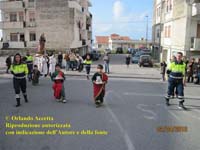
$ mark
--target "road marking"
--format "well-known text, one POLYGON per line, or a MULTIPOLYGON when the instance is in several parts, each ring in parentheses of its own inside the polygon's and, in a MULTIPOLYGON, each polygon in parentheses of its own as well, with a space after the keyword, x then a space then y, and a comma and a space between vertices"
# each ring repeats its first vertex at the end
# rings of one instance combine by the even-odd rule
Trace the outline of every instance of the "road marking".
POLYGON ((162 107, 171 115, 177 120, 181 121, 181 119, 174 113, 170 111, 166 105, 162 104, 158 104, 156 105, 160 107, 161 106, 162 107))
POLYGON ((196 114, 194 114, 194 111, 199 113, 199 111, 195 110, 191 110, 193 111, 185 111, 187 112, 184 111, 182 112, 186 115, 188 115, 194 119, 200 120, 200 117, 196 116, 196 114), (190 114, 188 113, 191 112, 190 114))
MULTIPOLYGON (((134 150, 136 149, 132 142, 134 141, 132 140, 131 140, 128 134, 124 129, 121 124, 119 120, 112 110, 109 106, 108 104, 106 108, 109 113, 112 117, 114 121, 117 125, 119 127, 120 131, 123 136, 128 149, 129 150, 134 150)), ((105 94, 105 99, 107 99, 108 95, 114 91, 108 91, 106 95, 105 94)), ((106 101, 105 103, 107 104, 106 101)))
POLYGON ((147 106, 149 105, 139 104, 137 105, 137 109, 138 109, 144 112, 149 114, 149 117, 148 115, 144 115, 144 118, 150 120, 157 120, 156 117, 157 119, 157 114, 151 110, 145 108, 145 107, 149 107, 147 106))
MULTIPOLYGON (((140 93, 128 92, 124 92, 123 95, 128 96, 138 96, 153 97, 159 97, 164 98, 164 95, 159 94, 155 94, 147 93, 148 94, 144 93, 140 93)), ((196 97, 192 95, 188 95, 184 98, 190 100, 191 99, 192 100, 193 99, 200 100, 200 98, 198 97, 196 97)), ((176 99, 175 97, 174 99, 176 99)))

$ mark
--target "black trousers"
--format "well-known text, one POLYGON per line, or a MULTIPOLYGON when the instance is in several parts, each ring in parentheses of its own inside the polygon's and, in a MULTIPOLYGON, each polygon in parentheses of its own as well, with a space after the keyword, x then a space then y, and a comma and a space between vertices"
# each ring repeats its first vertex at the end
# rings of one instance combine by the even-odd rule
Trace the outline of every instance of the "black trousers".
POLYGON ((13 81, 14 88, 15 92, 15 94, 20 94, 20 89, 24 95, 25 93, 26 95, 26 86, 27 88, 26 82, 26 78, 20 79, 18 79, 14 78, 13 81))
POLYGON ((7 65, 7 68, 6 73, 8 73, 11 66, 12 65, 7 65))
POLYGON ((86 72, 88 76, 90 74, 91 66, 90 65, 86 65, 85 69, 86 67, 86 72))
POLYGON ((105 92, 103 90, 100 95, 95 99, 95 101, 100 100, 102 104, 104 101, 105 92))

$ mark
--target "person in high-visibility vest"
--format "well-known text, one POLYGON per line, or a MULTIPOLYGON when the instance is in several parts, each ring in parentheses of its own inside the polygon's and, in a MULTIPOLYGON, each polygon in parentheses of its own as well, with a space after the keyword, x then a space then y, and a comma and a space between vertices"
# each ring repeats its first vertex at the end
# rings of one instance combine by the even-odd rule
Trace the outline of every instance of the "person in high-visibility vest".
POLYGON ((29 52, 27 52, 26 59, 26 63, 29 71, 28 76, 29 83, 32 79, 33 65, 33 56, 31 56, 29 52))
POLYGON ((86 73, 87 75, 86 74, 88 81, 89 79, 90 72, 91 68, 92 62, 90 55, 87 55, 85 61, 84 59, 84 64, 86 69, 86 73))
POLYGON ((175 87, 178 95, 177 96, 179 100, 179 108, 186 109, 186 107, 184 105, 184 87, 186 83, 185 78, 186 73, 185 69, 186 65, 183 61, 182 59, 183 55, 181 52, 178 52, 176 57, 176 61, 170 63, 167 70, 167 74, 169 75, 168 84, 168 95, 164 98, 166 98, 166 105, 168 106, 170 105, 169 100, 173 98, 175 98, 174 97, 175 87))
POLYGON ((27 85, 26 82, 26 76, 28 73, 28 69, 27 64, 22 63, 22 58, 20 54, 19 53, 15 55, 14 58, 13 64, 11 66, 10 70, 13 75, 13 84, 16 96, 16 99, 17 103, 16 107, 19 107, 21 105, 20 102, 20 89, 22 92, 26 103, 28 103, 28 100, 26 90, 27 85))

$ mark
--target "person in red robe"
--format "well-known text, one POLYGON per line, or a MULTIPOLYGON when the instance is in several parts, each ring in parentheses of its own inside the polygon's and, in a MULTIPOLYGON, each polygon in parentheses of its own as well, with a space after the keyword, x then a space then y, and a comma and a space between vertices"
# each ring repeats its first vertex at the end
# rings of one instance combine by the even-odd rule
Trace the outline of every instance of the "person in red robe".
POLYGON ((104 100, 104 98, 106 90, 105 88, 108 81, 108 75, 107 77, 106 73, 103 72, 103 67, 102 65, 98 65, 97 68, 97 72, 93 75, 92 79, 93 85, 94 95, 94 99, 96 106, 97 107, 101 106, 103 104, 104 100))
POLYGON ((66 103, 67 102, 65 98, 65 91, 64 84, 65 76, 63 72, 61 70, 61 66, 57 64, 56 66, 56 70, 51 76, 52 81, 54 81, 53 87, 52 87, 54 91, 54 95, 55 99, 57 99, 58 102, 61 102, 66 103))

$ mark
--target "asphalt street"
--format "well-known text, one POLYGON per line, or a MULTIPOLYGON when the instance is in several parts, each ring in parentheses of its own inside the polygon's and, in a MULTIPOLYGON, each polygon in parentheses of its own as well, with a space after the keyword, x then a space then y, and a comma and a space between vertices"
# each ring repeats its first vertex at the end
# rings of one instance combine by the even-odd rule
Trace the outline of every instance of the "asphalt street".
POLYGON ((107 92, 105 98, 105 103, 103 107, 97 108, 94 106, 92 88, 92 83, 84 78, 77 78, 73 77, 66 80, 65 85, 65 89, 69 102, 66 104, 59 103, 54 100, 52 90, 52 82, 48 79, 42 78, 39 86, 33 87, 29 82, 28 87, 28 95, 30 102, 26 105, 22 100, 22 107, 18 108, 14 108, 15 102, 11 79, 0 79, 0 135, 0 150, 75 150, 190 150, 199 150, 200 146, 199 142, 200 136, 199 132, 200 130, 200 99, 188 96, 186 102, 186 106, 190 109, 187 111, 179 110, 177 106, 178 102, 175 100, 172 101, 172 106, 168 108, 165 105, 163 97, 166 91, 166 84, 159 81, 147 80, 115 79, 110 79, 107 88, 107 92), (50 116, 54 117, 54 123, 63 123, 67 122, 71 124, 70 130, 76 131, 89 130, 107 131, 107 135, 34 135, 4 135, 6 130, 5 125, 6 121, 5 116, 50 116), (187 132, 161 132, 159 127, 166 127, 172 127, 178 126, 187 127, 187 132))

